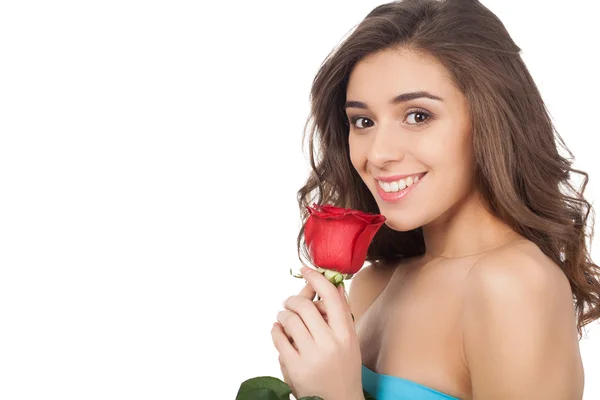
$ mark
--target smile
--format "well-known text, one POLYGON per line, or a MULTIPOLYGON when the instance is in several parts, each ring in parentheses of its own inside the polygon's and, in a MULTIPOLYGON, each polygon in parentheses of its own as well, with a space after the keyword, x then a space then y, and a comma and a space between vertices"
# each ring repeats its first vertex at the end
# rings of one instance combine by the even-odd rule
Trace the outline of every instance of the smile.
POLYGON ((384 192, 389 193, 397 192, 411 186, 419 181, 426 173, 418 174, 400 179, 392 181, 385 181, 377 180, 378 185, 384 192))
POLYGON ((383 182, 377 179, 377 192, 381 200, 385 202, 396 202, 404 198, 415 190, 423 181, 427 173, 423 173, 401 179, 388 182, 383 182))

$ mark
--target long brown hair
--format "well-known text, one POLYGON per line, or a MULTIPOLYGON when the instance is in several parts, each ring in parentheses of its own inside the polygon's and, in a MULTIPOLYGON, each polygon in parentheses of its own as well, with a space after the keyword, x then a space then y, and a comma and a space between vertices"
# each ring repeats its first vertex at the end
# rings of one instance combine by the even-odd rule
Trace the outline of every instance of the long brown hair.
MULTIPOLYGON (((297 237, 298 255, 308 255, 303 241, 304 223, 307 218, 306 206, 314 203, 327 203, 374 213, 379 212, 375 199, 351 164, 348 143, 349 126, 343 109, 350 72, 357 62, 372 53, 392 48, 411 49, 432 54, 445 66, 468 101, 471 118, 476 167, 475 182, 490 211, 517 232, 532 241, 563 270, 570 282, 577 314, 577 329, 580 336, 584 326, 600 317, 600 268, 592 262, 586 238, 591 249, 594 215, 591 204, 582 196, 588 181, 587 173, 572 168, 573 156, 554 127, 540 94, 520 55, 521 50, 514 42, 498 17, 476 0, 405 0, 384 4, 374 8, 343 42, 327 56, 314 79, 311 91, 311 112, 304 128, 304 139, 309 135, 309 155, 312 172, 305 184, 297 193, 303 225, 297 237), (569 181, 573 172, 583 177, 583 185, 577 190, 569 181), (568 158, 559 154, 559 145, 569 154, 568 158)), ((425 246, 421 227, 407 232, 395 231, 385 225, 377 233, 368 251, 367 260, 377 264, 396 265, 403 259, 423 254, 425 246)))

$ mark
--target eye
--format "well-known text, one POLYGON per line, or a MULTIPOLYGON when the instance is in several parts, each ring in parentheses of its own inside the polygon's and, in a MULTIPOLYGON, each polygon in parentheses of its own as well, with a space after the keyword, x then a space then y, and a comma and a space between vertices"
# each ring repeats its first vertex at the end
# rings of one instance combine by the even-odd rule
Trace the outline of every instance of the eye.
POLYGON ((359 129, 364 129, 373 125, 373 122, 369 119, 365 117, 363 117, 357 116, 359 117, 354 117, 350 118, 350 124, 354 126, 359 129), (355 125, 358 120, 370 121, 370 124, 372 125, 366 126, 357 126, 355 125))
POLYGON ((413 122, 409 122, 410 125, 419 125, 428 123, 429 119, 433 116, 428 112, 424 110, 423 110, 417 109, 419 110, 414 110, 407 114, 407 119, 411 119, 410 117, 410 116, 415 116, 411 118, 415 121, 413 122))

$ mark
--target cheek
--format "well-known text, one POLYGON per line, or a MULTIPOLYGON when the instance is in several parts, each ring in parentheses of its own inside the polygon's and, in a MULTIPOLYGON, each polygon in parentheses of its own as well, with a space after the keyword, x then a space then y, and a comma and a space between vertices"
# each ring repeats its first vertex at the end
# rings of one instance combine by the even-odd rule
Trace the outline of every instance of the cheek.
POLYGON ((364 167, 366 156, 362 150, 362 148, 353 135, 349 135, 348 141, 349 145, 349 154, 350 160, 354 168, 360 173, 362 168, 364 167))
POLYGON ((451 147, 453 143, 447 143, 443 138, 435 136, 431 136, 419 142, 413 149, 414 157, 427 169, 437 170, 442 172, 452 165, 452 155, 454 151, 451 147))
POLYGON ((474 160, 472 145, 472 140, 469 134, 455 132, 450 126, 447 131, 441 130, 430 138, 436 140, 428 140, 426 145, 420 146, 420 151, 419 156, 422 163, 434 172, 436 180, 436 187, 448 193, 454 193, 463 192, 469 186, 472 179, 472 168, 474 160))
POLYGON ((471 185, 473 177, 473 169, 474 157, 471 143, 466 139, 462 141, 456 141, 447 144, 446 150, 439 154, 440 163, 437 169, 441 172, 440 176, 444 176, 444 185, 448 191, 453 192, 461 196, 463 192, 468 191, 471 185))
POLYGON ((427 159, 425 162, 429 162, 433 168, 445 170, 453 170, 465 168, 473 162, 472 138, 465 132, 456 132, 455 127, 448 127, 448 130, 442 130, 431 137, 426 146, 422 146, 422 150, 427 159))

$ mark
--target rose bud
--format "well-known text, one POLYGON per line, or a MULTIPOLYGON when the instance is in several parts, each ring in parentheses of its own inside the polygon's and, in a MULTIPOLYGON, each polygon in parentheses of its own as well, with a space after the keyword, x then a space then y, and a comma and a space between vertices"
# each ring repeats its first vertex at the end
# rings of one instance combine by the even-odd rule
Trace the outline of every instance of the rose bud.
POLYGON ((382 214, 371 214, 356 210, 337 207, 330 205, 314 205, 307 208, 309 214, 304 230, 304 238, 312 262, 318 271, 324 274, 326 278, 336 286, 343 285, 343 280, 349 279, 363 267, 369 246, 376 233, 386 220, 382 214))

